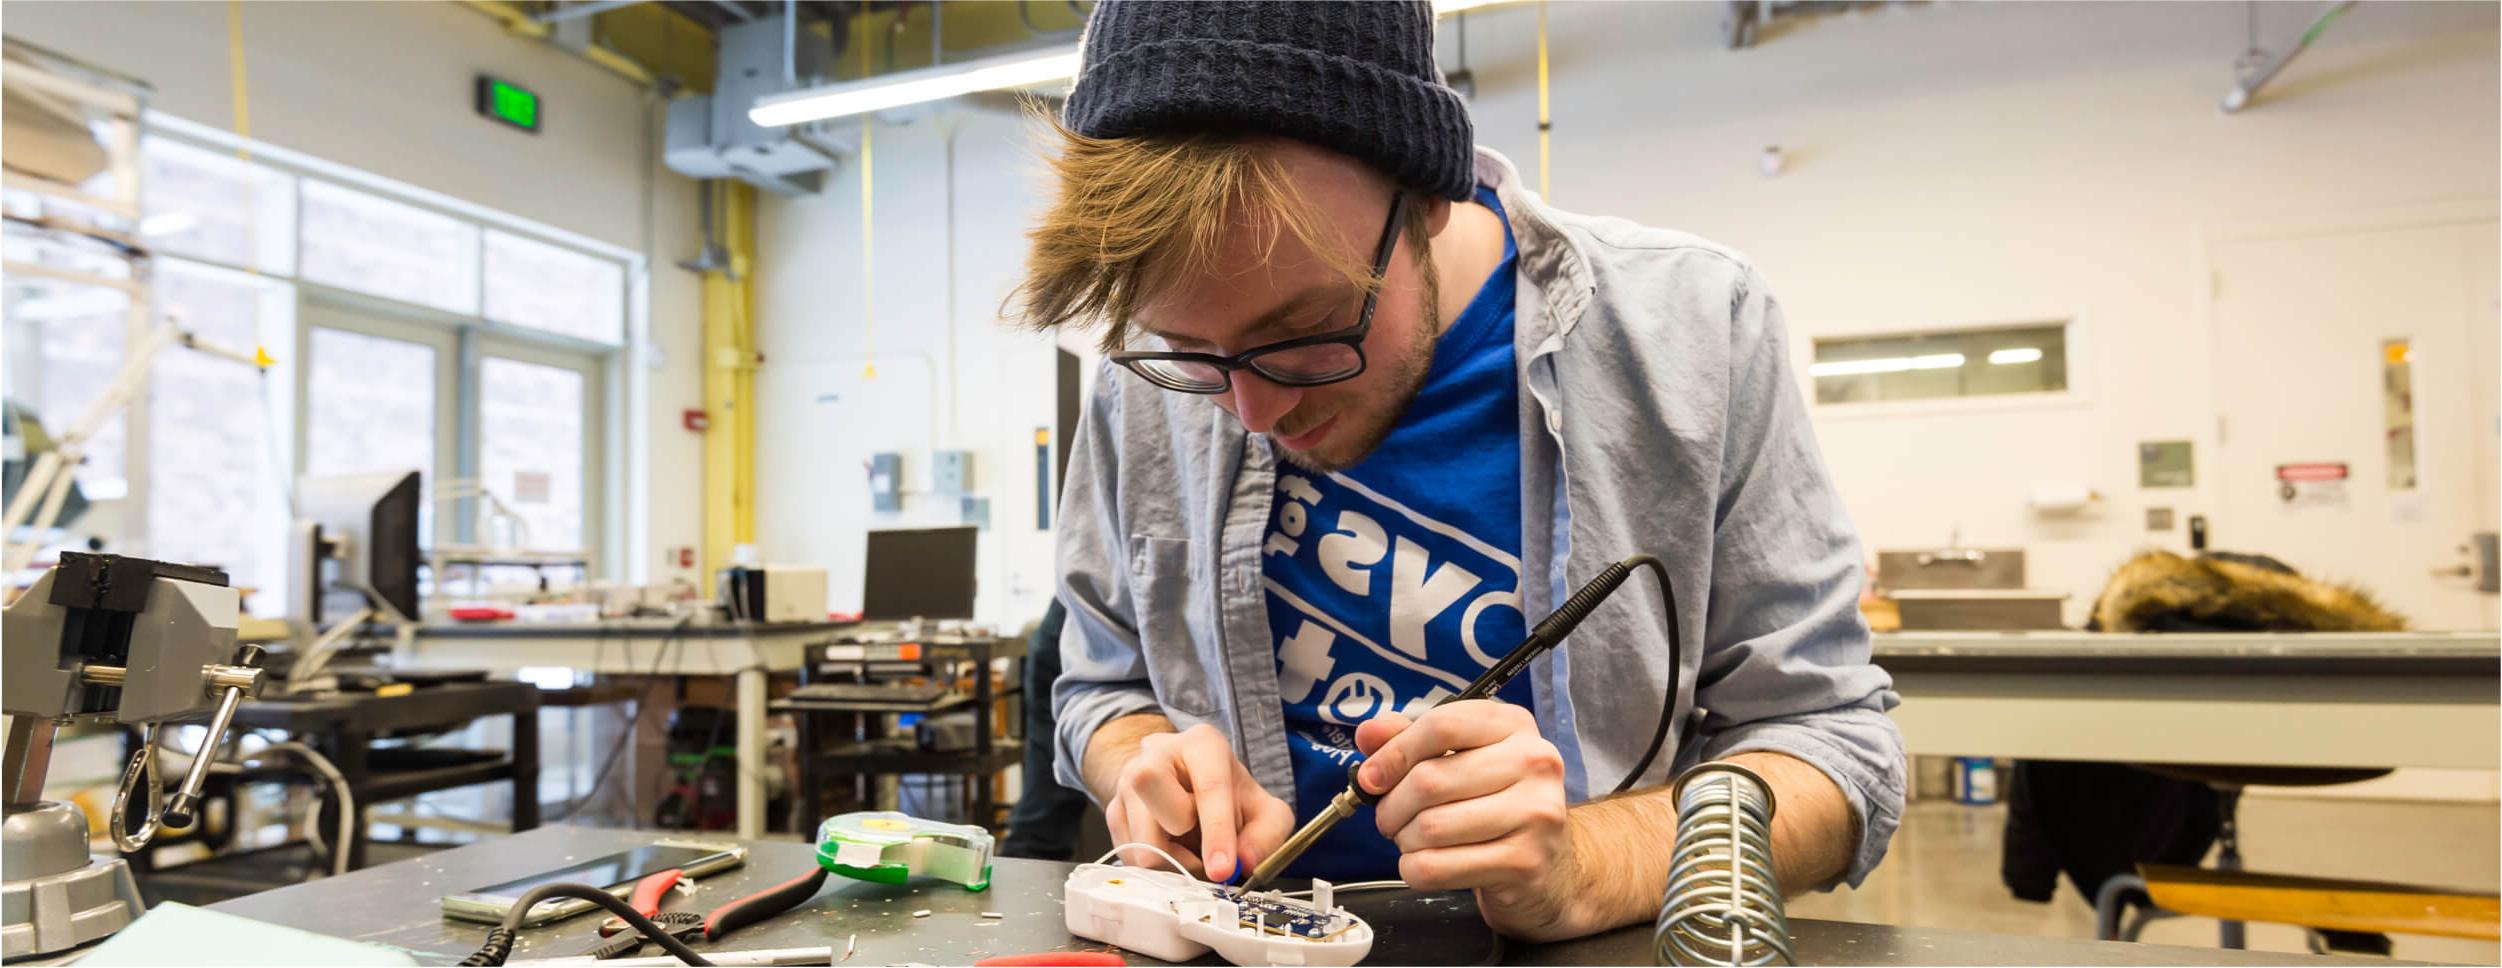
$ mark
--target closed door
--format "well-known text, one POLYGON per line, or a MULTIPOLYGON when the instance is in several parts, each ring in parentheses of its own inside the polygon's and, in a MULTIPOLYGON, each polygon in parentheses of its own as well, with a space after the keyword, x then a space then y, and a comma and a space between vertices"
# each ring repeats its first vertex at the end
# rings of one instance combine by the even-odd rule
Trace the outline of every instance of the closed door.
POLYGON ((2213 548, 2272 555, 2310 575, 2360 584, 2420 629, 2494 629, 2497 603, 2462 572, 2475 532, 2495 530, 2496 223, 2486 218, 2238 240, 2212 244, 2221 449, 2213 548))

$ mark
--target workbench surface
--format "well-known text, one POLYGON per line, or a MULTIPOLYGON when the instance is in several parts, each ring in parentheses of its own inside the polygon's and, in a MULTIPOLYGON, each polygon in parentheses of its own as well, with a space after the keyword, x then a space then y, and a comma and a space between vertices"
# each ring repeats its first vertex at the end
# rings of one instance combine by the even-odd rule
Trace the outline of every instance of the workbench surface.
MULTIPOLYGON (((976 894, 942 882, 919 880, 905 887, 832 878, 816 898, 793 912, 734 933, 716 947, 734 950, 831 944, 838 958, 855 934, 858 948, 847 965, 962 964, 996 954, 1104 947, 1066 934, 1059 897, 1068 864, 1000 859, 989 891, 976 894)), ((656 833, 573 827, 548 827, 327 879, 284 887, 214 905, 214 910, 327 934, 409 949, 425 964, 450 965, 467 955, 485 938, 486 926, 440 918, 436 898, 629 848, 658 838, 656 833)), ((1992 935, 1799 919, 1792 926, 1800 963, 1990 965, 2364 964, 2368 962, 2270 953, 1992 935)), ((1421 895, 1382 892, 1348 895, 1342 901, 1374 921, 1381 936, 1367 964, 1437 963, 1483 958, 1483 928, 1465 894, 1421 895)), ((814 864, 813 847, 795 842, 754 842, 745 866, 704 879, 692 896, 676 896, 665 909, 702 911, 804 872, 814 864)), ((1650 932, 1643 926, 1566 944, 1508 946, 1499 960, 1517 964, 1650 964, 1650 932)), ((598 917, 586 915, 523 933, 512 960, 574 956, 589 948, 598 917)), ((1158 963, 1129 952, 1132 963, 1158 963)))

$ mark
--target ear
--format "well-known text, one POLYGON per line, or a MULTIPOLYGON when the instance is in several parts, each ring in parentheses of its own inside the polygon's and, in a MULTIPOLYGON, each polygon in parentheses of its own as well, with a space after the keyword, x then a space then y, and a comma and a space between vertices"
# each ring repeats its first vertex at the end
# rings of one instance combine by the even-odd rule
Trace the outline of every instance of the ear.
MULTIPOLYGON (((1451 223, 1451 217, 1453 206, 1450 200, 1436 196, 1421 199, 1425 206, 1426 234, 1429 239, 1438 238, 1451 223)), ((1411 196, 1411 204, 1417 204, 1416 196, 1411 196)))

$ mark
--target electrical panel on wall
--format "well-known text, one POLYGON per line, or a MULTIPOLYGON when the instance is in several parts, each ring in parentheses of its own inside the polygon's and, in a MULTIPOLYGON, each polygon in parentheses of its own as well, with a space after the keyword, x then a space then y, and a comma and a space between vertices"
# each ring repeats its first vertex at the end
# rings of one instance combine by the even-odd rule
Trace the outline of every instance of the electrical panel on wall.
POLYGON ((965 450, 933 450, 931 454, 930 493, 943 496, 965 496, 971 491, 973 453, 965 450))
POLYGON ((899 453, 885 452, 872 454, 870 462, 869 488, 872 499, 873 510, 880 512, 896 512, 902 510, 901 467, 903 461, 899 453))

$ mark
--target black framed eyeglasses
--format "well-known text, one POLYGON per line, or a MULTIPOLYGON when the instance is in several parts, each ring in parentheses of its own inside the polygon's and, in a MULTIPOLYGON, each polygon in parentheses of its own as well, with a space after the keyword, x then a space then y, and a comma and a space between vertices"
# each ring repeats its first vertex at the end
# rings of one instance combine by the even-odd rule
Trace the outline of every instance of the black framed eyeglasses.
POLYGON ((1362 344, 1367 335, 1403 219, 1406 193, 1397 191, 1393 197, 1372 268, 1372 281, 1354 325, 1343 329, 1271 343, 1230 355, 1175 351, 1126 351, 1109 354, 1110 359, 1157 386, 1178 392, 1213 395, 1230 391, 1234 371, 1247 369, 1280 386, 1311 387, 1346 381, 1363 373, 1367 364, 1362 344))

